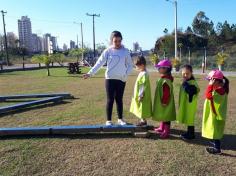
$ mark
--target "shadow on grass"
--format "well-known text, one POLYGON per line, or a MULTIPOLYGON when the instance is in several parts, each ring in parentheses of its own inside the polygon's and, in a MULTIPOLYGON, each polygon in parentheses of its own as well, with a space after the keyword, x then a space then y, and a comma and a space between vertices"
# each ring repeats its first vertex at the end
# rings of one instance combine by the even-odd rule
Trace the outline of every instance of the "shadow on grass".
MULTIPOLYGON (((32 135, 4 136, 0 138, 0 140, 11 140, 32 139, 40 139, 44 138, 51 139, 69 139, 73 140, 78 139, 91 139, 95 140, 110 139, 122 139, 126 138, 130 139, 134 139, 138 138, 136 137, 131 133, 124 133, 126 132, 120 133, 111 133, 105 132, 107 133, 97 133, 77 134, 70 134, 50 135, 32 135)), ((225 134, 223 139, 222 142, 222 149, 225 150, 231 150, 235 151, 236 149, 236 143, 232 141, 236 141, 236 135, 229 134, 225 134)), ((202 145, 203 146, 209 146, 209 142, 208 140, 201 137, 201 133, 200 132, 196 132, 196 139, 187 141, 184 141, 190 144, 202 145)), ((182 140, 176 135, 180 135, 185 131, 175 129, 171 129, 171 134, 169 138, 163 140, 182 140)), ((162 140, 157 134, 151 131, 150 136, 146 138, 143 139, 147 140, 162 140)), ((236 155, 232 154, 224 153, 224 151, 221 155, 221 156, 230 157, 236 157, 236 155)))
POLYGON ((19 109, 12 111, 0 114, 0 118, 8 115, 13 115, 17 113, 20 113, 32 110, 38 109, 41 108, 39 109, 45 108, 52 107, 57 105, 71 103, 67 101, 62 101, 60 102, 50 103, 39 105, 29 107, 21 109, 19 109))
MULTIPOLYGON (((224 134, 224 136, 222 140, 222 149, 225 150, 231 150, 236 151, 236 135, 232 134, 224 134)), ((208 146, 209 144, 209 140, 205 138, 202 137, 200 132, 195 132, 195 134, 196 138, 193 140, 184 141, 191 144, 203 145, 204 146, 208 146)), ((179 135, 185 132, 186 131, 176 129, 172 129, 171 132, 172 134, 179 135)), ((236 155, 235 156, 236 158, 236 155)))

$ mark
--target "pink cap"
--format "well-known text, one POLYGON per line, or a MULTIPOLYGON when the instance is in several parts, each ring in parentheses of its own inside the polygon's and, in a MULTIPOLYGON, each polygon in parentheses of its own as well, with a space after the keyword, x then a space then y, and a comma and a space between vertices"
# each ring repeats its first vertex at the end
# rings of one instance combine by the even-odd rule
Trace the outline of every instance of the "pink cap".
POLYGON ((165 67, 171 68, 172 66, 171 62, 169 61, 171 60, 165 59, 164 59, 160 61, 159 60, 158 64, 155 65, 156 68, 165 67))
POLYGON ((223 79, 224 75, 223 74, 220 70, 213 70, 208 74, 209 75, 205 78, 209 80, 212 79, 223 79))

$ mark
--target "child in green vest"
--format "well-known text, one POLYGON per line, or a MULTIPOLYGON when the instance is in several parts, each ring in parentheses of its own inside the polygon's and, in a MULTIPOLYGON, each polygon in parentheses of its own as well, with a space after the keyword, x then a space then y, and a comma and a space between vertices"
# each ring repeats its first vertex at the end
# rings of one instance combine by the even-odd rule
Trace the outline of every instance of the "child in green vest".
POLYGON ((209 79, 209 84, 206 90, 205 95, 206 99, 205 99, 203 115, 202 128, 202 136, 208 139, 212 140, 213 147, 208 147, 207 146, 206 151, 211 154, 220 154, 221 152, 221 140, 223 136, 226 118, 227 110, 227 99, 229 91, 229 80, 225 77, 224 76, 222 72, 218 70, 213 70, 208 74, 207 79, 208 81, 209 79))
POLYGON ((177 117, 177 122, 188 126, 187 131, 186 133, 182 134, 181 133, 181 138, 185 140, 190 140, 195 138, 194 122, 195 116, 197 109, 197 104, 198 94, 200 90, 198 85, 193 75, 192 65, 187 64, 183 66, 182 71, 183 82, 180 88, 179 97, 179 111, 177 117))
POLYGON ((134 92, 130 108, 130 112, 137 116, 140 120, 140 122, 136 125, 139 126, 145 126, 148 124, 147 123, 146 119, 151 117, 152 113, 152 109, 151 90, 150 85, 149 76, 146 70, 146 61, 144 57, 143 56, 139 56, 135 61, 135 64, 136 68, 139 72, 139 74, 136 81, 134 89, 134 92))
POLYGON ((160 74, 161 77, 157 82, 154 100, 153 111, 153 120, 160 121, 160 125, 159 128, 154 128, 155 132, 160 134, 160 137, 164 139, 169 137, 171 121, 175 121, 176 119, 176 115, 174 99, 173 86, 173 78, 171 74, 172 67, 171 62, 167 59, 163 59, 157 64, 155 66, 160 74))

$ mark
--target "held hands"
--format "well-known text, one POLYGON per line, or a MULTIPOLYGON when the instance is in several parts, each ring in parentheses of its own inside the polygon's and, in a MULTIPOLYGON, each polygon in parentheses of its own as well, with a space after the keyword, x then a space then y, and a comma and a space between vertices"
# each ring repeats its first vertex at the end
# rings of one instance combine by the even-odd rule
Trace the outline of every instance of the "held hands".
POLYGON ((87 79, 88 78, 92 76, 89 74, 84 74, 83 77, 83 79, 87 79))

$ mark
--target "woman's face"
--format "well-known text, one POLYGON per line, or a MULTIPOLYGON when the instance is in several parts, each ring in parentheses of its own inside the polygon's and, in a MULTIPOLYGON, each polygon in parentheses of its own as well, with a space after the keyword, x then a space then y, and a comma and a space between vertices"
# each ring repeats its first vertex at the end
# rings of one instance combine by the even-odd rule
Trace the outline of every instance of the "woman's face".
POLYGON ((185 68, 183 68, 182 71, 182 76, 184 80, 189 80, 192 76, 192 72, 189 70, 185 68))
POLYGON ((114 47, 114 48, 119 49, 121 46, 122 39, 119 37, 113 37, 112 42, 112 43, 114 47))

